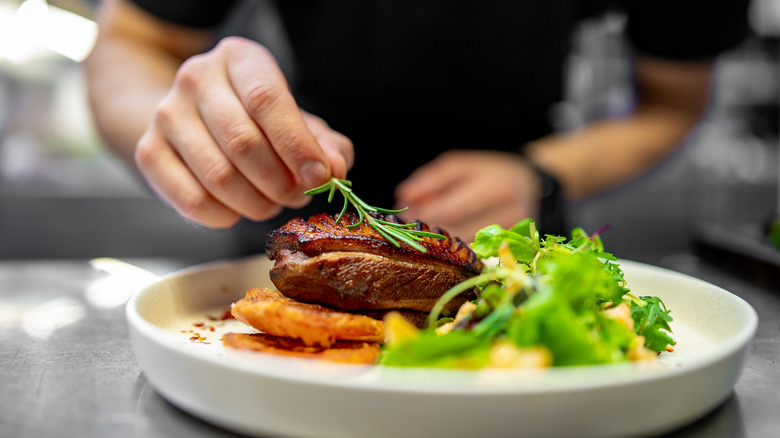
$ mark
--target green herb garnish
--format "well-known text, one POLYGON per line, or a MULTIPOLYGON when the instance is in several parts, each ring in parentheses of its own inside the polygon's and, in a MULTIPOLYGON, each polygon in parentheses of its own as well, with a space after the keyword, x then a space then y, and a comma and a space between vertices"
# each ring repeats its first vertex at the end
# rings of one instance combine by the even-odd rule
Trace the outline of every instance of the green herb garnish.
POLYGON ((669 323, 672 319, 670 312, 660 298, 652 296, 643 296, 639 299, 643 302, 636 305, 632 305, 631 310, 631 314, 635 324, 635 331, 645 337, 646 345, 649 349, 656 351, 663 351, 667 345, 673 345, 674 341, 670 336, 671 329, 669 323))
POLYGON ((495 224, 480 230, 471 246, 480 259, 497 259, 496 264, 486 264, 482 273, 455 286, 442 296, 429 315, 428 328, 385 346, 382 363, 392 366, 455 367, 478 368, 495 365, 495 355, 506 353, 507 347, 519 355, 535 354, 547 358, 546 367, 612 363, 653 357, 674 344, 669 323, 672 319, 659 297, 637 297, 631 294, 615 256, 605 251, 599 232, 589 235, 581 228, 573 229, 570 239, 553 235, 541 236, 532 220, 526 218, 507 230, 495 224), (479 298, 469 303, 467 316, 456 316, 453 323, 442 324, 441 313, 447 303, 463 292, 475 289, 479 298))
POLYGON ((387 209, 371 206, 366 203, 353 192, 351 181, 334 177, 322 186, 306 191, 304 195, 315 195, 328 192, 328 203, 332 201, 337 190, 343 195, 344 201, 343 207, 336 220, 338 224, 350 204, 356 209, 359 217, 358 223, 346 225, 347 228, 354 228, 359 226, 364 220, 394 246, 400 247, 400 241, 421 252, 427 252, 426 248, 420 244, 424 237, 429 237, 446 240, 446 236, 436 233, 413 229, 419 224, 415 223, 404 224, 386 221, 376 217, 370 213, 389 214, 395 214, 406 211, 408 207, 401 209, 387 209))

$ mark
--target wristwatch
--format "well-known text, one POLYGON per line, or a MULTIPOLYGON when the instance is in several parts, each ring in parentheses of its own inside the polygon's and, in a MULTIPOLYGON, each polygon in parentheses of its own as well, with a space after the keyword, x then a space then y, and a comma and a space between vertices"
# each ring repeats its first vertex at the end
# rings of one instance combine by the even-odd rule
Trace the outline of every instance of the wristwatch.
POLYGON ((537 227, 542 235, 549 234, 568 236, 571 231, 567 228, 566 211, 566 206, 562 195, 562 191, 559 183, 557 179, 526 156, 523 155, 525 162, 536 174, 539 179, 541 188, 538 226, 537 227))

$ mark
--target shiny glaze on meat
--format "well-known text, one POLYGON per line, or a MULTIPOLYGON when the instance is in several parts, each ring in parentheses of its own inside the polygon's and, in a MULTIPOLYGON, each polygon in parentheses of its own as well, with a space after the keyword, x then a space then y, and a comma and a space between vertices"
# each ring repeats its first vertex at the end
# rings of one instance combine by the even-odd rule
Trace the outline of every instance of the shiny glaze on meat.
MULTIPOLYGON (((455 266, 472 275, 478 274, 481 270, 481 264, 467 244, 457 238, 452 238, 447 232, 436 227, 432 229, 422 222, 418 222, 414 229, 442 234, 446 239, 426 237, 420 242, 427 252, 423 253, 401 242, 400 248, 394 246, 365 221, 357 227, 347 229, 347 225, 358 223, 358 215, 347 211, 337 224, 335 217, 325 213, 314 215, 307 221, 301 218, 296 218, 268 234, 266 249, 267 255, 272 260, 276 259, 278 253, 283 250, 299 251, 311 256, 334 251, 352 251, 369 253, 411 262, 421 261, 444 263, 455 266)), ((378 218, 391 222, 402 223, 398 218, 392 215, 377 215, 378 218)))
MULTIPOLYGON (((300 301, 320 304, 332 308, 359 312, 396 309, 424 312, 429 312, 441 295, 455 285, 480 272, 481 264, 468 246, 458 239, 449 238, 446 232, 438 229, 431 230, 446 236, 447 239, 425 238, 422 244, 428 251, 423 253, 402 243, 400 248, 393 245, 366 223, 352 229, 345 225, 357 223, 357 214, 346 214, 338 224, 333 216, 318 213, 308 221, 297 218, 269 234, 267 242, 267 255, 276 262, 269 274, 272 281, 286 296, 300 301)), ((446 308, 447 311, 456 310, 463 302, 474 298, 474 293, 469 291, 452 300, 446 308)), ((432 231, 425 225, 418 224, 421 230, 432 231)), ((389 216, 385 220, 398 220, 389 216)))

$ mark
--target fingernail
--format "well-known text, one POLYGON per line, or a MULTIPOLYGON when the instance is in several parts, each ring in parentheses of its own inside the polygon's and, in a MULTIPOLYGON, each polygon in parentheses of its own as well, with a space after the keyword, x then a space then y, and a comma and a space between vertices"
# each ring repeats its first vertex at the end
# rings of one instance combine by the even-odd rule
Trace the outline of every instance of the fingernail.
POLYGON ((306 161, 301 168, 301 178, 305 184, 313 188, 321 185, 325 183, 329 175, 328 174, 327 169, 320 161, 306 161))

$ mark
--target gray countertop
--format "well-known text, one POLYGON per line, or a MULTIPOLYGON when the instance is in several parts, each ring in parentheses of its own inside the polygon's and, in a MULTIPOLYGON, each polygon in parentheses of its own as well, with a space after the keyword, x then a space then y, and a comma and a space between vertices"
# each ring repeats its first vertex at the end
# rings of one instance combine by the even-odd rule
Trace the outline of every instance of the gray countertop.
MULTIPOLYGON (((124 303, 130 291, 123 285, 115 285, 115 294, 106 296, 98 291, 112 288, 111 277, 94 269, 88 260, 0 260, 0 437, 179 437, 218 437, 235 435, 190 416, 167 402, 148 384, 133 356, 124 315, 124 303)), ((695 254, 681 253, 640 260, 686 273, 718 285, 743 298, 755 308, 759 316, 759 326, 743 371, 730 397, 720 406, 700 420, 674 432, 669 436, 690 437, 775 437, 780 427, 780 289, 757 273, 742 276, 695 254)), ((188 265, 184 261, 164 259, 139 259, 130 261, 157 274, 163 274, 188 265)))

